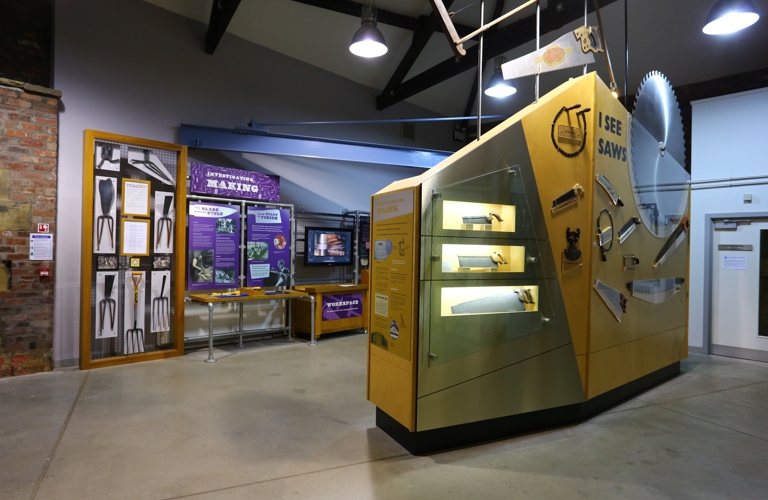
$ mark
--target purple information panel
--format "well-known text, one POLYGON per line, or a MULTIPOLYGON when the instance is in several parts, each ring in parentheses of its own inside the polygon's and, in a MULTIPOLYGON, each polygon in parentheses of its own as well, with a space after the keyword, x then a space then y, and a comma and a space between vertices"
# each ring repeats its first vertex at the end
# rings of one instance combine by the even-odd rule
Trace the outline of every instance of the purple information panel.
POLYGON ((362 292, 350 292, 352 293, 328 294, 323 294, 322 299, 322 320, 327 321, 362 316, 363 300, 363 296, 362 292))
POLYGON ((192 201, 189 205, 189 241, 188 246, 189 252, 187 290, 238 288, 239 265, 240 207, 192 201))
POLYGON ((279 176, 250 171, 233 169, 199 163, 191 163, 189 172, 190 178, 190 192, 203 194, 273 202, 279 202, 279 176))
POLYGON ((291 271, 290 210, 284 209, 250 207, 247 214, 247 245, 246 250, 247 286, 290 286, 291 278, 291 271))

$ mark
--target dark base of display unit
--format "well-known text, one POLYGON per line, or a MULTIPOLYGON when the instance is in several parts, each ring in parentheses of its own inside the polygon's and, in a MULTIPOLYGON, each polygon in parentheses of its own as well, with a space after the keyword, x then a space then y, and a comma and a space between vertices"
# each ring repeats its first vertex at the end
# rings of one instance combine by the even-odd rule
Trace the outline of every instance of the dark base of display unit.
POLYGON ((608 409, 680 373, 680 361, 672 364, 594 398, 586 402, 527 413, 418 432, 411 432, 401 424, 380 409, 376 408, 376 425, 390 436, 412 454, 416 455, 481 443, 520 434, 579 422, 608 409))

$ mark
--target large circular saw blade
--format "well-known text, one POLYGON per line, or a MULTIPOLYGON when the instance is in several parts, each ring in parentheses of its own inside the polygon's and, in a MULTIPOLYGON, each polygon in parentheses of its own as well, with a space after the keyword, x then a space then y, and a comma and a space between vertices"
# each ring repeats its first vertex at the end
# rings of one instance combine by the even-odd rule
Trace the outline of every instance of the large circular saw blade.
POLYGON ((685 150, 682 118, 674 91, 665 77, 660 73, 654 71, 645 76, 637 92, 631 132, 631 151, 630 174, 633 185, 633 191, 643 222, 652 233, 660 237, 665 237, 672 233, 683 217, 686 209, 690 176, 685 167, 685 150))

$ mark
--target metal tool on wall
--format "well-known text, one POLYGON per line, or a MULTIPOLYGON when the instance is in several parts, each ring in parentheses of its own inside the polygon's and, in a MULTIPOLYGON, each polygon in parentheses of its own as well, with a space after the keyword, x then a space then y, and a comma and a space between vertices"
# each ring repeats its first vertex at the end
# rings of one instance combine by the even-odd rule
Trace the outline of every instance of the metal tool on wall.
POLYGON ((584 149, 587 142, 587 126, 585 114, 591 111, 591 108, 585 108, 576 112, 576 123, 580 126, 576 127, 568 125, 557 125, 557 135, 555 129, 559 117, 565 112, 568 118, 567 122, 571 124, 570 115, 570 111, 581 108, 581 104, 576 104, 569 107, 563 106, 554 117, 551 128, 551 140, 556 150, 562 155, 566 157, 571 158, 578 156, 584 149), (559 142, 578 144, 579 148, 575 151, 571 152, 567 152, 559 146, 559 142))
POLYGON ((125 354, 131 354, 144 352, 144 332, 143 328, 138 327, 140 296, 140 286, 143 276, 143 272, 131 272, 130 277, 133 287, 133 328, 127 329, 126 332, 124 345, 125 349, 125 354))
POLYGON ((594 288, 600 297, 608 307, 618 322, 621 322, 623 313, 626 313, 626 308, 628 300, 626 296, 622 293, 599 280, 595 280, 594 288))
POLYGON ((623 259, 623 271, 636 271, 639 264, 640 263, 639 258, 636 257, 635 254, 624 254, 623 259))
POLYGON ((577 183, 574 187, 555 199, 552 203, 551 213, 554 214, 578 203, 579 198, 584 192, 583 187, 577 183))
POLYGON ((173 220, 169 217, 170 209, 173 199, 173 195, 164 196, 162 215, 158 220, 156 235, 156 248, 159 248, 164 233, 166 237, 166 247, 170 248, 173 224, 173 220))
POLYGON ((97 250, 100 250, 100 247, 105 225, 109 231, 110 241, 110 246, 114 251, 114 219, 111 214, 112 206, 115 199, 115 187, 111 178, 107 178, 98 180, 98 188, 100 199, 100 204, 102 215, 97 217, 97 250))
POLYGON ((104 298, 99 301, 99 337, 103 337, 104 323, 106 314, 108 313, 110 325, 110 332, 114 331, 116 311, 116 300, 111 298, 113 290, 115 275, 113 274, 108 274, 104 276, 104 298))
POLYGON ((664 263, 678 246, 684 241, 689 227, 689 221, 688 217, 684 217, 667 240, 658 254, 653 264, 653 268, 656 269, 664 263))
POLYGON ((612 249, 613 241, 613 228, 612 230, 613 222, 612 217, 610 213, 607 209, 603 209, 600 213, 597 220, 597 237, 601 253, 601 257, 604 262, 607 261, 606 254, 612 249), (602 221, 604 215, 607 215, 609 224, 605 225, 602 221))
POLYGON ((641 223, 641 219, 638 217, 633 217, 628 221, 619 230, 619 242, 622 243, 634 232, 637 226, 641 223))
POLYGON ((624 206, 623 202, 617 193, 613 185, 606 176, 602 174, 598 174, 596 177, 596 180, 600 186, 604 189, 611 199, 612 203, 616 206, 624 206))
POLYGON ((105 162, 113 165, 120 162, 119 158, 113 159, 115 148, 113 145, 107 144, 99 144, 100 150, 100 160, 96 168, 97 169, 101 169, 105 162))
MULTIPOLYGON (((168 329, 170 324, 169 317, 170 308, 169 305, 169 298, 165 296, 165 290, 167 275, 163 273, 159 294, 157 293, 157 289, 153 286, 153 291, 155 296, 152 300, 152 319, 153 329, 156 331, 168 329)), ((153 272, 153 279, 155 276, 153 272)))
POLYGON ((137 167, 166 184, 174 185, 173 179, 151 159, 151 154, 150 150, 143 150, 143 159, 133 159, 129 160, 130 165, 137 167))
POLYGON ((562 252, 561 267, 561 272, 565 273, 574 269, 582 265, 582 254, 580 249, 576 245, 580 238, 580 229, 578 228, 572 232, 569 226, 566 230, 566 239, 568 243, 568 247, 562 252))
POLYGON ((650 303, 657 304, 662 303, 680 291, 685 280, 681 277, 673 277, 671 278, 666 278, 647 280, 637 280, 627 283, 627 287, 633 297, 650 303))

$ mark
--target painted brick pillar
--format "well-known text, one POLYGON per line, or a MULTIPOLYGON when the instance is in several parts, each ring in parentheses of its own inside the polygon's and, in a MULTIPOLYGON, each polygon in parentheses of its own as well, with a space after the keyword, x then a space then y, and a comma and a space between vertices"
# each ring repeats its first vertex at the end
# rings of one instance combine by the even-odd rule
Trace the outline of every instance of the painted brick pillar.
POLYGON ((53 260, 43 261, 30 259, 30 234, 38 232, 38 223, 47 224, 54 237, 54 252, 57 192, 58 106, 62 92, 0 77, 0 376, 10 376, 50 370, 54 319, 54 281, 56 274, 53 260), (40 277, 40 268, 50 268, 50 277, 40 277))

